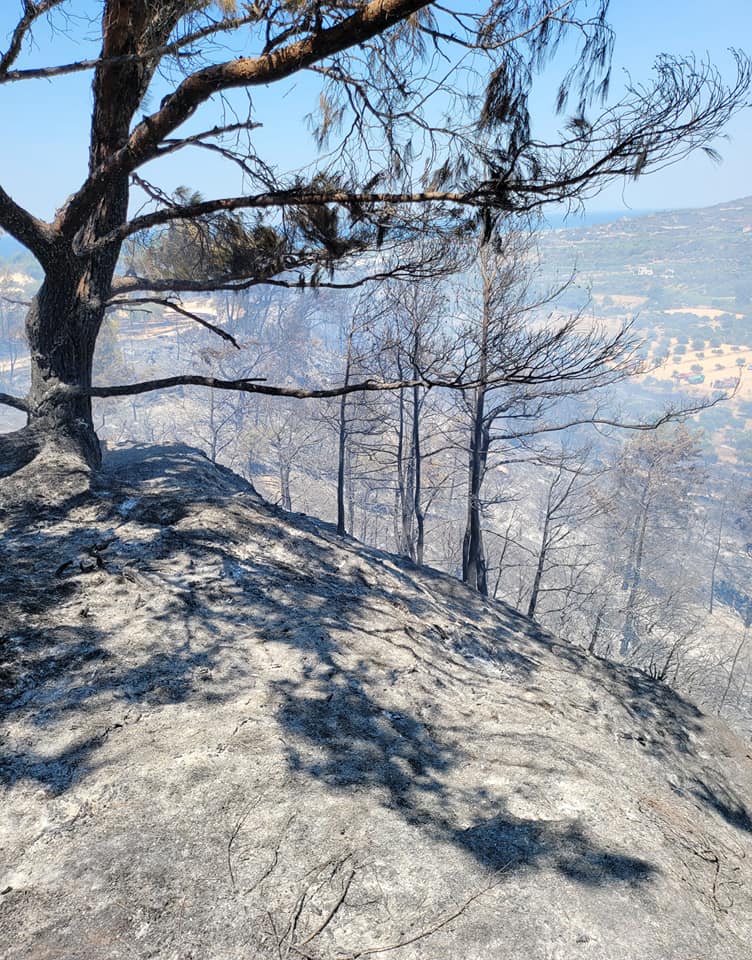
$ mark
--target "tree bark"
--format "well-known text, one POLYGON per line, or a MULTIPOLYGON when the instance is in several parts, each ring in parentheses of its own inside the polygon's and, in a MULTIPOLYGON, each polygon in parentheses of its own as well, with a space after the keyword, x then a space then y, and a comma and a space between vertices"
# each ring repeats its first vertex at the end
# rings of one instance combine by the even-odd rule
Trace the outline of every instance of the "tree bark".
POLYGON ((532 590, 527 612, 527 616, 532 619, 534 615, 537 605, 549 543, 549 533, 551 517, 550 502, 545 517, 540 549, 538 557, 532 590))
MULTIPOLYGON (((420 409, 419 388, 416 384, 413 388, 413 443, 414 469, 414 510, 416 525, 416 530, 414 552, 414 559, 418 565, 422 565, 424 560, 425 514, 422 502, 422 456, 420 430, 420 409)), ((414 369, 414 375, 417 375, 417 369, 414 369)))
POLYGON ((281 505, 284 510, 291 512, 292 508, 290 481, 291 464, 280 457, 279 464, 280 488, 280 495, 281 505))
POLYGON ((481 490, 484 477, 487 453, 486 434, 484 422, 485 388, 477 387, 473 407, 472 428, 469 457, 469 468, 466 528, 463 543, 463 581, 485 596, 488 592, 486 562, 482 534, 482 509, 481 490))
MULTIPOLYGON (((97 243, 127 222, 129 184, 127 170, 113 170, 105 179, 103 192, 86 204, 79 204, 77 217, 70 219, 72 200, 62 208, 53 224, 43 224, 28 217, 21 225, 30 236, 18 236, 38 258, 44 269, 44 280, 25 318, 30 357, 31 387, 27 396, 29 427, 26 436, 41 442, 59 435, 74 445, 89 467, 98 467, 102 459, 92 419, 91 398, 82 393, 92 387, 92 369, 95 346, 110 293, 122 241, 106 242, 92 256, 80 255, 76 252, 97 243)), ((137 53, 144 43, 164 42, 178 15, 177 10, 156 22, 147 0, 110 0, 104 5, 102 25, 102 60, 94 72, 88 183, 101 179, 100 173, 129 139, 131 123, 158 63, 149 59, 117 60, 137 53)))
POLYGON ((720 555, 724 526, 727 503, 727 498, 724 497, 721 508, 717 534, 715 542, 710 577, 709 602, 709 612, 711 615, 714 611, 714 599, 716 580, 717 567, 720 555))
MULTIPOLYGON (((347 394, 343 393, 340 399, 338 441, 337 507, 337 534, 345 537, 347 530, 345 504, 346 458, 348 437, 347 406, 347 394)), ((352 345, 353 329, 351 325, 347 340, 344 385, 348 386, 350 381, 352 358, 352 345)))
POLYGON ((73 257, 61 256, 57 270, 49 271, 27 314, 26 331, 29 346, 31 383, 27 397, 29 424, 38 435, 61 433, 78 438, 81 455, 90 466, 97 467, 100 462, 99 446, 93 426, 91 398, 80 395, 68 395, 62 388, 72 386, 86 389, 91 386, 94 350, 96 339, 104 314, 103 302, 91 296, 92 271, 71 262, 73 257))
POLYGON ((482 506, 481 491, 485 475, 490 442, 490 427, 486 413, 486 397, 489 375, 489 342, 492 319, 492 303, 494 274, 493 267, 489 262, 486 251, 482 247, 479 259, 482 284, 482 306, 478 348, 478 385, 474 392, 471 415, 470 436, 467 521, 463 545, 463 581, 476 589, 484 596, 488 596, 487 565, 482 536, 482 506))
POLYGON ((649 515, 649 505, 645 501, 641 506, 634 557, 630 574, 629 593, 625 609, 625 618, 620 648, 621 655, 625 656, 629 651, 637 638, 635 609, 638 590, 640 585, 645 538, 649 515))

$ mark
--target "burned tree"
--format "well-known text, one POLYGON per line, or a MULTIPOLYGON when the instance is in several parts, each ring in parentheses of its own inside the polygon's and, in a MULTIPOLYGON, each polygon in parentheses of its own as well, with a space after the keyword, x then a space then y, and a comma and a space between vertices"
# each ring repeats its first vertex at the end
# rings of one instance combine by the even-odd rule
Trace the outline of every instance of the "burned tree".
POLYGON ((647 565, 650 536, 656 526, 659 531, 659 545, 653 544, 653 553, 661 557, 661 563, 666 563, 666 540, 675 542, 677 531, 686 530, 692 507, 692 499, 705 476, 698 436, 681 424, 652 434, 635 437, 625 445, 617 470, 616 501, 619 505, 626 541, 626 556, 623 569, 622 590, 625 595, 623 629, 619 651, 624 657, 634 648, 643 633, 639 605, 642 583, 647 565), (674 537, 667 537, 666 531, 673 531, 674 537))
POLYGON ((598 421, 597 407, 576 408, 571 403, 631 376, 643 369, 638 353, 640 343, 627 323, 611 334, 588 323, 580 315, 540 317, 541 311, 552 308, 558 295, 566 286, 536 294, 533 287, 535 278, 530 231, 525 227, 507 232, 481 248, 478 258, 475 290, 469 290, 461 321, 457 382, 471 384, 460 391, 464 434, 462 442, 468 457, 467 512, 463 542, 463 580, 484 594, 488 593, 487 560, 484 542, 485 481, 492 462, 497 466, 532 458, 536 439, 578 424, 598 421))

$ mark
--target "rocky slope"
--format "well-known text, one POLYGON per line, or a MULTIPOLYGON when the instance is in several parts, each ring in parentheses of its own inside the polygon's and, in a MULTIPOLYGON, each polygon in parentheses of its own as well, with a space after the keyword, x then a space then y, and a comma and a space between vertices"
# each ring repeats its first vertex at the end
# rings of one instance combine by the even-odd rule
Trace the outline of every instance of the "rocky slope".
POLYGON ((0 956, 9 960, 97 958, 345 958, 365 957, 566 960, 748 960, 752 929, 752 750, 725 728, 661 685, 559 643, 507 607, 483 601, 449 578, 336 537, 328 526, 266 506, 243 481, 186 448, 114 450, 95 484, 48 464, 55 486, 48 510, 31 515, 23 500, 25 472, 3 482, 0 775, 4 790, 0 823, 0 956))

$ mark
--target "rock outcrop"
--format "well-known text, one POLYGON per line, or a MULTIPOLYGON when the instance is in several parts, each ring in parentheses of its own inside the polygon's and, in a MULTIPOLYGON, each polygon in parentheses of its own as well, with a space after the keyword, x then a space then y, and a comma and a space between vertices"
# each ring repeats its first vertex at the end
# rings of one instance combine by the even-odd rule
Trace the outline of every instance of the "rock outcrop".
POLYGON ((752 931, 752 750, 726 728, 659 683, 559 642, 503 604, 483 600, 449 577, 336 537, 331 527, 264 504, 244 481, 186 448, 112 451, 89 489, 57 497, 46 512, 8 506, 3 518, 0 775, 4 785, 0 823, 0 956, 9 960, 338 958, 376 956, 469 960, 749 960, 752 931))

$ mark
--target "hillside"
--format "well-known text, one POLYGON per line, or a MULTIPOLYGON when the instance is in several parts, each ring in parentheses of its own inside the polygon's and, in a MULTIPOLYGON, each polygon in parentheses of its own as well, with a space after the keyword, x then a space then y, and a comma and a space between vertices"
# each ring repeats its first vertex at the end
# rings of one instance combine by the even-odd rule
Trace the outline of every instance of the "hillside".
POLYGON ((752 254, 752 196, 709 207, 657 212, 584 227, 546 231, 541 237, 542 280, 549 285, 575 272, 576 281, 565 294, 562 305, 574 310, 588 300, 587 313, 610 330, 629 320, 644 343, 643 354, 650 367, 649 373, 622 386, 619 395, 624 406, 647 418, 664 404, 698 403, 724 391, 734 396, 696 419, 706 433, 709 456, 746 470, 752 460, 749 425, 752 421, 752 282, 748 267, 752 254))
POLYGON ((665 310, 667 318, 684 308, 697 317, 712 320, 725 313, 747 315, 752 307, 752 284, 746 268, 752 249, 752 196, 709 207, 657 212, 637 217, 623 218, 592 226, 551 231, 543 235, 541 244, 547 272, 568 272, 574 264, 581 273, 580 279, 591 285, 597 308, 616 311, 665 310))
POLYGON ((752 753, 725 727, 658 683, 557 641, 505 605, 484 601, 451 578, 335 536, 330 526, 268 506, 244 481, 185 447, 114 449, 90 489, 84 473, 62 474, 60 461, 47 463, 52 505, 32 517, 24 500, 40 476, 23 471, 2 483, 2 773, 4 818, 0 822, 0 955, 6 960, 97 958, 351 958, 387 954, 402 958, 650 960, 748 960, 752 929, 752 753))

